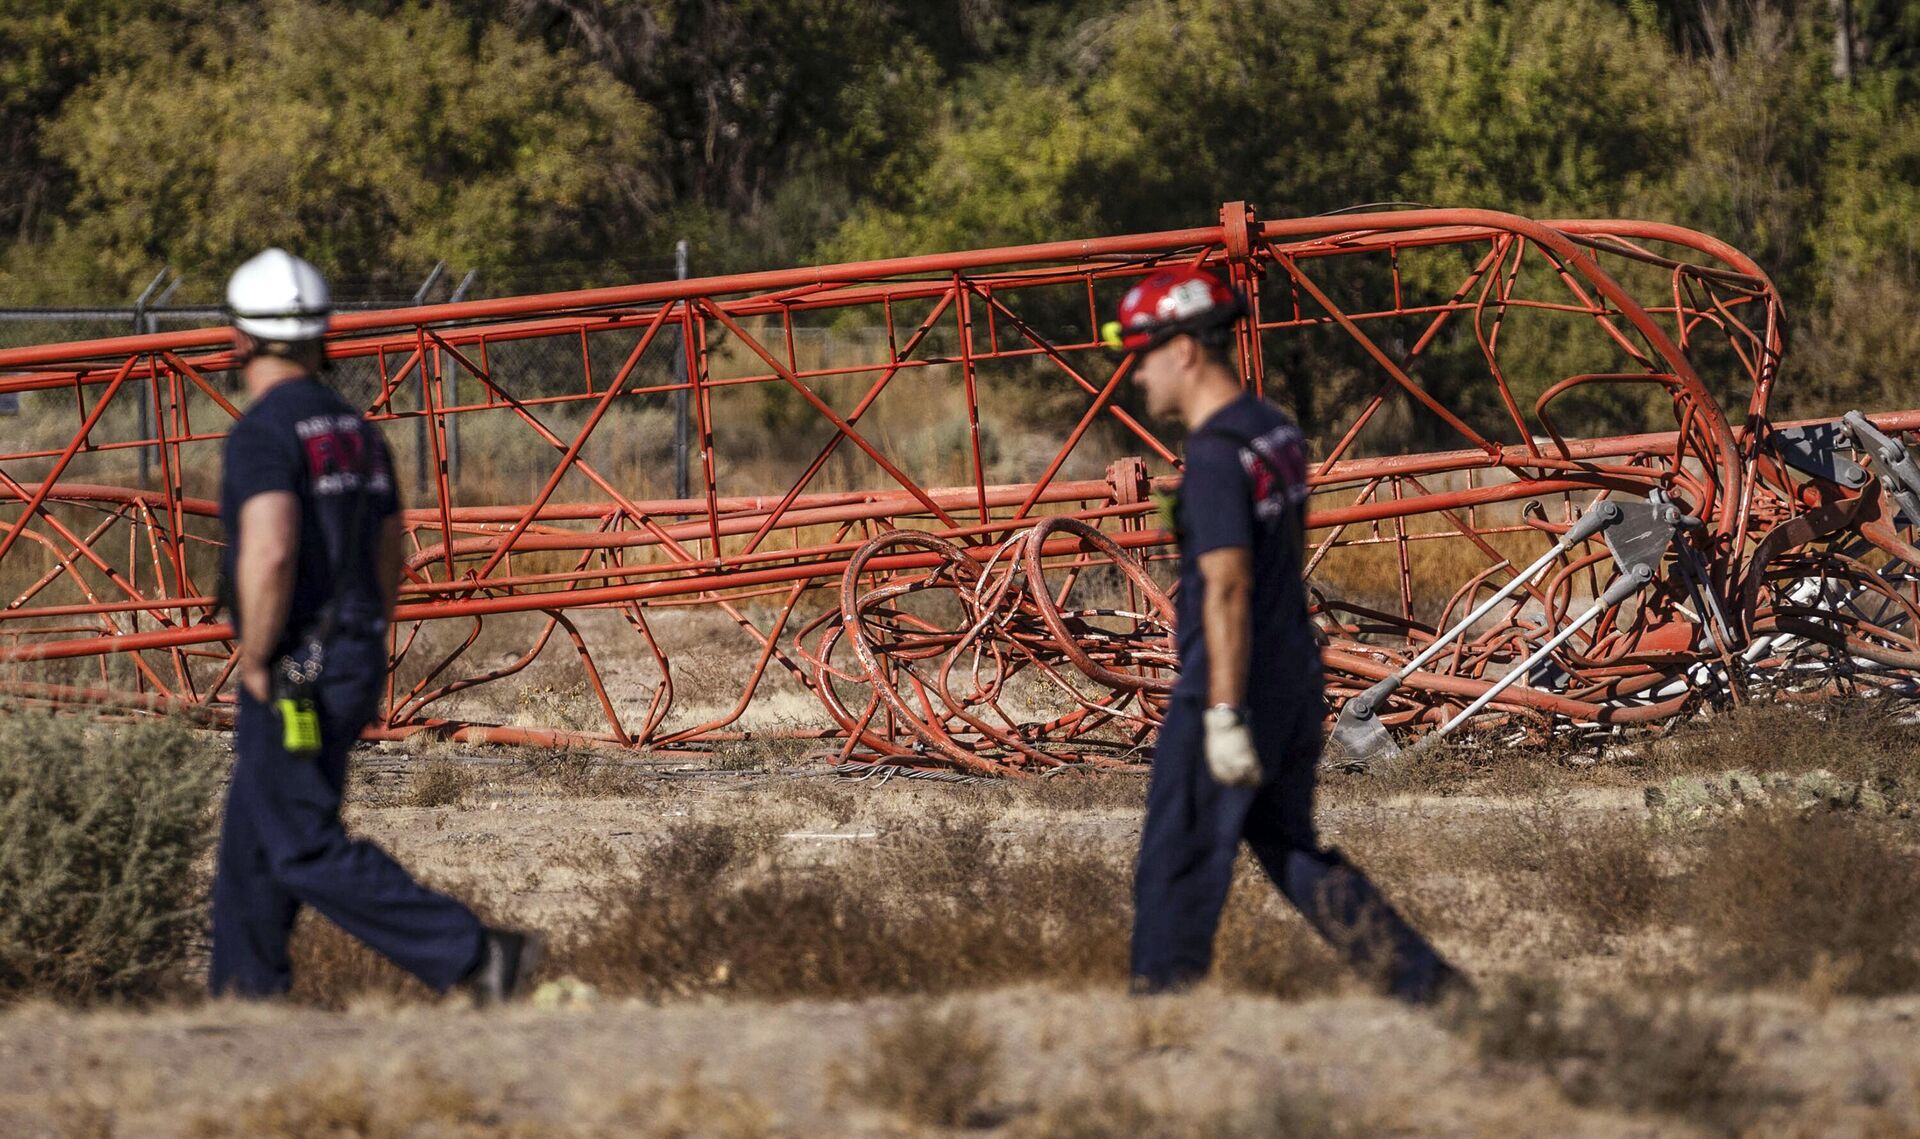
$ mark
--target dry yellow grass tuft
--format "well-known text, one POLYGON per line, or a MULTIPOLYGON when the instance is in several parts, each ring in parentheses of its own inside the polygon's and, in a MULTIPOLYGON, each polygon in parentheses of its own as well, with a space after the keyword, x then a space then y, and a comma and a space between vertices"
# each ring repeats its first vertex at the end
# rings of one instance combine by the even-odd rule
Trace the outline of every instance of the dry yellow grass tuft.
POLYGON ((1285 1084, 1270 1088, 1248 1107, 1215 1107, 1199 1104, 1173 1109, 1151 1107, 1133 1087, 1116 1081, 1047 1105, 1010 1127, 1012 1139, 1309 1139, 1355 1139, 1392 1132, 1364 1112, 1338 1106, 1318 1092, 1285 1084))
POLYGON ((486 1103, 469 1088, 424 1069, 412 1068, 378 1079, 351 1068, 335 1068, 253 1095, 234 1111, 199 1116, 190 1129, 193 1139, 403 1139, 429 1134, 450 1139, 533 1139, 550 1133, 529 1121, 507 1123, 496 1106, 486 1103))
POLYGON ((1002 1072, 1000 1046, 970 1009, 958 1007, 937 1008, 917 1003, 873 1030, 856 1068, 844 1078, 846 1090, 862 1101, 891 1111, 912 1122, 944 1127, 986 1124, 991 1095, 1002 1072))
POLYGON ((1772 1098, 1742 1055, 1752 1041, 1752 1025, 1737 1014, 1722 1013, 1694 995, 1597 988, 1578 991, 1551 977, 1516 975, 1486 982, 1478 996, 1458 1002, 1449 1011, 1450 1020, 1486 1058, 1534 1065, 1545 1071, 1572 1103, 1661 1112, 1683 1117, 1718 1134, 1739 1135, 1772 1098))
POLYGON ((478 781, 472 770, 443 757, 432 757, 419 762, 412 772, 410 798, 412 805, 424 808, 460 805, 478 781))
POLYGON ((372 996, 417 1003, 433 999, 430 989, 310 909, 301 913, 289 946, 293 975, 292 999, 297 1002, 341 1011, 355 1001, 372 996))
POLYGON ((900 828, 859 843, 832 861, 802 861, 752 820, 681 825, 651 852, 632 863, 604 848, 592 873, 593 918, 558 948, 555 966, 608 991, 658 995, 718 992, 770 997, 925 992, 1043 977, 1069 981, 1122 979, 1130 881, 1125 863, 1104 853, 1049 850, 1039 857, 996 840, 981 815, 960 809, 931 814, 917 829, 900 828))
POLYGON ((1696 861, 1677 892, 1678 918, 1695 926, 1709 943, 1720 983, 1733 987, 1756 987, 1783 983, 1812 984, 1837 992, 1870 996, 1913 990, 1920 981, 1920 859, 1910 847, 1911 830, 1879 818, 1844 811, 1759 807, 1716 822, 1699 837, 1696 861))
POLYGON ((713 1084, 704 1080, 697 1065, 691 1066, 678 1083, 663 1091, 631 1098, 604 1129, 607 1139, 628 1135, 635 1139, 781 1139, 785 1134, 775 1113, 751 1095, 735 1087, 713 1084))

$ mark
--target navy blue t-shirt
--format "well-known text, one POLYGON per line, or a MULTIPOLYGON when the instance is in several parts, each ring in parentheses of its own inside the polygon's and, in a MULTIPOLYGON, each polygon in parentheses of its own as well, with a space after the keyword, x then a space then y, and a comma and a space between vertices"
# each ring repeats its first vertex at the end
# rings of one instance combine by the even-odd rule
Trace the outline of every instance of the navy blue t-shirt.
POLYGON ((1202 553, 1237 547, 1251 549, 1253 588, 1251 600, 1252 631, 1246 704, 1319 695, 1321 688, 1319 658, 1308 617, 1302 575, 1305 508, 1308 495, 1305 440, 1285 412, 1250 394, 1244 394, 1215 413, 1187 437, 1185 469, 1175 512, 1180 541, 1180 583, 1176 603, 1177 645, 1180 665, 1175 694, 1207 699, 1208 663, 1203 620, 1204 583, 1197 564, 1202 553))
MULTIPOLYGON (((399 509, 390 454, 380 433, 333 390, 310 376, 280 383, 258 399, 228 433, 219 510, 228 541, 223 565, 229 581, 234 580, 241 504, 258 494, 280 491, 293 493, 299 502, 300 528, 297 571, 285 632, 275 654, 284 653, 317 622, 328 599, 338 592, 337 628, 344 633, 378 634, 385 622, 384 598, 376 572, 378 538, 385 519, 399 509), (334 570, 345 548, 351 554, 337 582, 334 570)), ((244 622, 245 613, 234 613, 236 624, 244 622)))

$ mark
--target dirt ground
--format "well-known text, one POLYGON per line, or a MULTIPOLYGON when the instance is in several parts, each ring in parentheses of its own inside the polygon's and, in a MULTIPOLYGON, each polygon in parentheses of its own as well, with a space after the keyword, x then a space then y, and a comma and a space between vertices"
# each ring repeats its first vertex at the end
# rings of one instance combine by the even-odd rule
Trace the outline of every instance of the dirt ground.
MULTIPOLYGON (((1457 963, 1501 993, 1513 977, 1566 988, 1565 1005, 1522 994, 1479 1014, 1404 1010, 1318 961, 1291 984, 1225 979, 1184 995, 1138 1000, 1123 993, 1124 937, 1094 948, 1094 964, 1019 963, 999 983, 957 983, 930 997, 881 988, 844 997, 740 995, 720 977, 676 993, 574 984, 552 969, 536 1003, 490 1013, 375 985, 336 1008, 182 1000, 155 1008, 77 1010, 34 1001, 0 1012, 0 1136, 699 1136, 934 1135, 1920 1136, 1920 990, 1901 981, 1864 993, 1820 965, 1765 981, 1722 977, 1690 893, 1645 906, 1613 885, 1668 889, 1701 845, 1653 825, 1646 788, 1681 777, 1713 784, 1734 757, 1772 739, 1769 769, 1806 769, 1841 749, 1872 767, 1914 742, 1904 727, 1836 744, 1832 722, 1788 741, 1766 720, 1689 743, 1499 764, 1464 756, 1410 778, 1329 776, 1320 813, 1325 838, 1354 854, 1457 963), (1552 1029, 1582 1007, 1587 1044, 1552 1029)), ((708 771, 565 756, 382 749, 361 757, 349 822, 428 878, 485 898, 491 912, 574 936, 599 919, 610 865, 645 869, 664 843, 705 826, 752 830, 758 865, 816 877, 900 838, 969 820, 1018 867, 1085 856, 1121 877, 1137 836, 1143 781, 1126 776, 1046 790, 782 774, 779 761, 708 771)), ((1251 878, 1237 888, 1242 943, 1301 942, 1301 925, 1251 878)), ((1886 831, 1897 866, 1912 866, 1913 817, 1894 810, 1886 831)), ((1006 885, 976 895, 991 910, 1006 885)))
MULTIPOLYGON (((233 1118, 290 1084, 358 1075, 379 1095, 429 1074, 474 1088, 499 1119, 535 1121, 550 1134, 648 1132, 649 1113, 690 1080, 716 1099, 732 1092, 764 1108, 766 1135, 894 1135, 918 1128, 842 1090, 864 1058, 868 1031, 900 1008, 897 1001, 651 1004, 629 999, 566 1010, 520 1008, 490 1016, 452 1008, 362 1006, 343 1013, 216 1004, 155 1014, 101 1013, 81 1018, 35 1005, 0 1018, 0 1062, 13 1076, 0 1096, 0 1134, 69 1134, 88 1104, 111 1105, 121 1135, 192 1135, 199 1120, 233 1118)), ((973 1132, 995 1134, 1051 1104, 1128 1089, 1173 1115, 1255 1102, 1276 1089, 1306 1089, 1333 1118, 1355 1121, 1353 1134, 1460 1136, 1680 1136, 1712 1133, 1681 1119, 1575 1106, 1544 1075, 1524 1064, 1488 1064, 1431 1018, 1371 997, 1339 996, 1293 1003, 1214 991, 1143 1003, 1114 992, 1062 992, 1025 987, 954 997, 984 1022, 1003 1060, 973 1132)), ((1758 1061, 1774 1086, 1802 1095, 1800 1135, 1830 1135, 1894 1102, 1912 1119, 1917 1001, 1841 1002, 1821 1012, 1788 998, 1757 1003, 1763 1026, 1758 1061)), ((742 1126, 712 1109, 685 1134, 725 1134, 742 1126)), ((940 1055, 915 1058, 938 1068, 940 1055)))

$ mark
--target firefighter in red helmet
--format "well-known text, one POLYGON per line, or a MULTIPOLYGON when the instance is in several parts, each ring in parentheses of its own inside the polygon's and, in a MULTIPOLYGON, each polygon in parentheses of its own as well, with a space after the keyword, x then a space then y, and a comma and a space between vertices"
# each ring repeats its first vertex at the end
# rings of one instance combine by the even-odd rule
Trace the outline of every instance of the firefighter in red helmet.
POLYGON ((1240 842, 1244 839, 1271 880, 1323 937, 1398 998, 1422 1004, 1465 985, 1459 974, 1387 904, 1361 870, 1318 841, 1312 813, 1325 703, 1319 651, 1307 611, 1303 578, 1304 523, 1308 494, 1305 438, 1285 412, 1246 391, 1230 353, 1237 321, 1248 311, 1236 290, 1207 268, 1187 267, 1156 271, 1131 288, 1101 338, 1111 350, 1130 355, 1151 414, 1180 417, 1188 430, 1183 480, 1172 514, 1181 561, 1176 620, 1179 674, 1157 742, 1137 870, 1131 966, 1136 992, 1157 992, 1184 986, 1205 976, 1240 842))

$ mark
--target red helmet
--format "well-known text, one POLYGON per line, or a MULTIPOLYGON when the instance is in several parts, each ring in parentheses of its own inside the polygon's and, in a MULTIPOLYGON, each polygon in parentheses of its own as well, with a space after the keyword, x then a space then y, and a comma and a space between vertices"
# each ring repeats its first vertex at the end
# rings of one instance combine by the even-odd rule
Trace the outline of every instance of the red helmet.
POLYGON ((1193 266, 1159 270, 1133 286, 1120 302, 1117 319, 1102 326, 1102 341, 1109 349, 1121 352, 1139 352, 1153 348, 1174 335, 1197 332, 1226 325, 1247 312, 1239 293, 1212 271, 1193 266))

